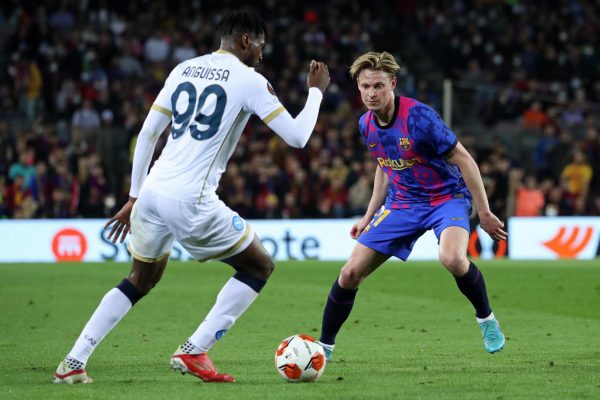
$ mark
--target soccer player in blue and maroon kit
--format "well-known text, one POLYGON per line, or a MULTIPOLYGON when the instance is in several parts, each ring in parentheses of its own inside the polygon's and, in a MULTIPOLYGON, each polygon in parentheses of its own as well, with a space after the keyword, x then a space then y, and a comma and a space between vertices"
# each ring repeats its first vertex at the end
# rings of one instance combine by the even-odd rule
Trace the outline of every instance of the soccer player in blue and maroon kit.
POLYGON ((373 192, 366 214, 352 228, 350 234, 357 242, 353 252, 330 291, 324 312, 320 341, 330 360, 336 336, 351 311, 359 284, 372 272, 391 256, 406 260, 418 238, 431 228, 439 240, 439 257, 442 264, 453 274, 459 288, 475 308, 477 321, 482 332, 485 349, 491 353, 501 350, 506 340, 490 307, 483 276, 476 266, 466 258, 470 230, 469 217, 472 199, 477 210, 481 226, 494 240, 505 240, 508 234, 503 230, 504 224, 490 211, 484 187, 477 164, 433 109, 413 99, 393 95, 397 80, 395 75, 399 67, 390 53, 369 52, 359 57, 350 68, 351 78, 356 79, 362 100, 368 111, 360 118, 359 129, 369 151, 377 163, 373 192))

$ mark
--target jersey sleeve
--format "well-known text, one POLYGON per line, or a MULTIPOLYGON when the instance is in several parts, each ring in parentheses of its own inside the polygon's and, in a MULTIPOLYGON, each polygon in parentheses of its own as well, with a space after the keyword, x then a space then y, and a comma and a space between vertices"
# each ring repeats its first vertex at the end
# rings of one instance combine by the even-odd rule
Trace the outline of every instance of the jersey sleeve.
POLYGON ((254 73, 247 86, 246 101, 246 110, 256 115, 263 120, 267 124, 280 114, 285 110, 267 79, 258 73, 254 73))
POLYGON ((456 136, 444 122, 436 111, 424 104, 417 104, 410 109, 407 123, 409 130, 414 133, 418 141, 430 149, 438 156, 442 157, 447 155, 455 148, 458 143, 458 139, 456 136))

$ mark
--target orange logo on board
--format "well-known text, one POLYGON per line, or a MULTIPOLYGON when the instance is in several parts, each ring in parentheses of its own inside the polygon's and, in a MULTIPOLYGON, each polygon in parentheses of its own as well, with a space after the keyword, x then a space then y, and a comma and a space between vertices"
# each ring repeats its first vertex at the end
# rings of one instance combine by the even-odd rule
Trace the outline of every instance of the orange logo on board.
MULTIPOLYGON (((477 244, 479 242, 479 235, 475 229, 470 235, 468 246, 468 254, 475 258, 479 258, 481 255, 481 251, 478 249, 477 244)), ((495 258, 501 258, 507 256, 507 243, 505 240, 497 241, 497 248, 494 252, 495 258)))
POLYGON ((542 243, 560 258, 576 258, 579 253, 581 253, 590 241, 593 233, 593 227, 589 226, 585 229, 582 240, 580 237, 580 228, 575 226, 569 235, 566 235, 567 229, 566 227, 562 226, 554 237, 548 241, 542 243))
POLYGON ((87 251, 87 241, 84 235, 79 230, 71 228, 65 228, 56 233, 52 241, 52 250, 57 261, 82 261, 87 251))

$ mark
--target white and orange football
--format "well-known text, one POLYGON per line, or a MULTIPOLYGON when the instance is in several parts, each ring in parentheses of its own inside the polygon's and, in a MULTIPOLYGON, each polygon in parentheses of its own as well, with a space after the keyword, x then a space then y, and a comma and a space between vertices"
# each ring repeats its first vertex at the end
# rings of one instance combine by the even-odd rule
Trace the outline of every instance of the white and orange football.
POLYGON ((323 374, 326 363, 324 348, 316 342, 314 338, 308 335, 301 334, 297 334, 284 339, 278 347, 275 353, 275 365, 280 375, 289 382, 314 382, 323 374))

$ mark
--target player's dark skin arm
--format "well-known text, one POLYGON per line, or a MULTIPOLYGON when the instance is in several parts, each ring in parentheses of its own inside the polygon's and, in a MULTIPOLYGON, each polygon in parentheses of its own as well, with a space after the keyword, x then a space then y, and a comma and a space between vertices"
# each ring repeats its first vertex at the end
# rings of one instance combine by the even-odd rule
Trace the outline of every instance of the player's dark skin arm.
POLYGON ((130 229, 130 218, 131 212, 133 205, 137 199, 130 196, 128 202, 112 217, 107 221, 104 228, 108 228, 113 222, 117 222, 112 226, 111 230, 107 236, 107 239, 110 241, 112 237, 112 242, 114 243, 118 240, 122 243, 130 229))
POLYGON ((459 142, 453 150, 447 156, 448 161, 457 166, 460 170, 464 180, 473 198, 479 217, 481 227, 495 240, 506 240, 508 234, 504 229, 504 223, 498 219, 496 215, 491 212, 482 179, 476 162, 460 142, 459 142))

